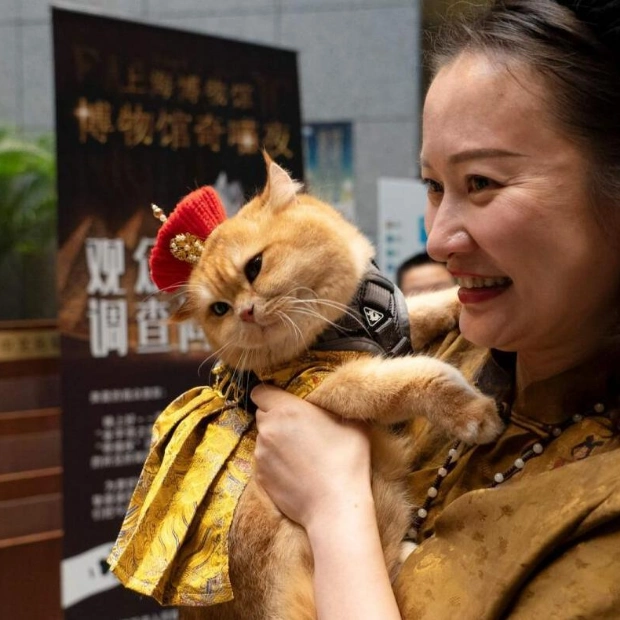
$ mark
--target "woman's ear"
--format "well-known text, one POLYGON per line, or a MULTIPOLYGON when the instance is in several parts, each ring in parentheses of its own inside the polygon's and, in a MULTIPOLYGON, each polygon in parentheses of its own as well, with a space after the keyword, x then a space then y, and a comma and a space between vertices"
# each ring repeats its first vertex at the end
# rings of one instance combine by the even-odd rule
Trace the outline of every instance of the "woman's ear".
POLYGON ((261 195, 261 201, 272 208, 278 210, 283 208, 294 202, 297 194, 302 188, 302 184, 292 179, 288 172, 271 160, 268 154, 263 152, 267 169, 267 181, 264 189, 261 195))

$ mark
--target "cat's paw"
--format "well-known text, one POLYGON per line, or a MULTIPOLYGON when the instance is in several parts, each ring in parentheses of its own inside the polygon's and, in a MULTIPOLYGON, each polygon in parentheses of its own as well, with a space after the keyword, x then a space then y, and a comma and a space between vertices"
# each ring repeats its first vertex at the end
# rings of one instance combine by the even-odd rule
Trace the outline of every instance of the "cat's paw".
POLYGON ((503 423, 498 413, 495 401, 489 397, 476 393, 473 397, 469 394, 454 417, 451 432, 459 439, 469 444, 482 444, 491 442, 499 436, 503 429, 503 423))

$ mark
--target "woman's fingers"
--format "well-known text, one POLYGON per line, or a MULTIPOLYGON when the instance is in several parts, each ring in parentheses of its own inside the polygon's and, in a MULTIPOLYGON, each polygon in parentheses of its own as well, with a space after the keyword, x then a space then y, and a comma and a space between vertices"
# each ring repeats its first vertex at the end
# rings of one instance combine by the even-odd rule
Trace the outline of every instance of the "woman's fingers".
POLYGON ((266 411, 276 406, 292 402, 299 399, 293 395, 279 388, 269 385, 261 384, 254 388, 251 393, 250 396, 252 400, 260 410, 266 411))
POLYGON ((336 416, 304 400, 272 386, 260 386, 253 390, 251 397, 258 407, 256 415, 258 432, 255 454, 257 479, 281 511, 292 519, 305 526, 320 512, 333 512, 336 503, 345 500, 348 492, 369 484, 369 445, 366 427, 360 424, 345 422, 336 416))

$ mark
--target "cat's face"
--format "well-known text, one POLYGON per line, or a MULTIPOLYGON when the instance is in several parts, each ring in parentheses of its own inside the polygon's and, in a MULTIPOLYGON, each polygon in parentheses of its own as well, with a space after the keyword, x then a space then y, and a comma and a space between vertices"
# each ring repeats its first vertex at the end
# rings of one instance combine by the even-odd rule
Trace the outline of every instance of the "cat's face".
POLYGON ((297 193, 299 186, 275 163, 268 166, 268 182, 264 191, 245 206, 237 215, 218 226, 206 241, 200 261, 192 273, 188 287, 188 301, 182 312, 184 318, 192 317, 200 322, 211 346, 226 363, 240 369, 264 370, 292 359, 308 348, 324 329, 343 314, 373 253, 370 243, 349 223, 330 207, 309 196, 297 193))

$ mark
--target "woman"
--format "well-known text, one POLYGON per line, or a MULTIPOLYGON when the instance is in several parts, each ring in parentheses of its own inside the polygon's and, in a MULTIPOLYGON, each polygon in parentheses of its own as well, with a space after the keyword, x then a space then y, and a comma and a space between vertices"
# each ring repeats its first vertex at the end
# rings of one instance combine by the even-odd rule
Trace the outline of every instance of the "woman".
POLYGON ((447 334, 427 351, 456 365, 484 391, 494 395, 505 414, 506 430, 493 445, 455 448, 421 421, 412 426, 418 451, 410 477, 412 499, 417 507, 412 529, 419 545, 406 561, 395 584, 390 584, 383 563, 369 486, 369 446, 364 428, 340 422, 327 413, 271 387, 255 388, 259 433, 256 453, 259 478, 279 508, 307 530, 315 558, 315 590, 320 618, 449 618, 456 612, 463 618, 618 618, 620 606, 620 321, 620 197, 620 34, 620 2, 601 0, 506 0, 498 1, 474 22, 443 36, 423 114, 422 174, 428 186, 427 222, 429 254, 446 265, 458 282, 462 309, 459 331, 447 334))

